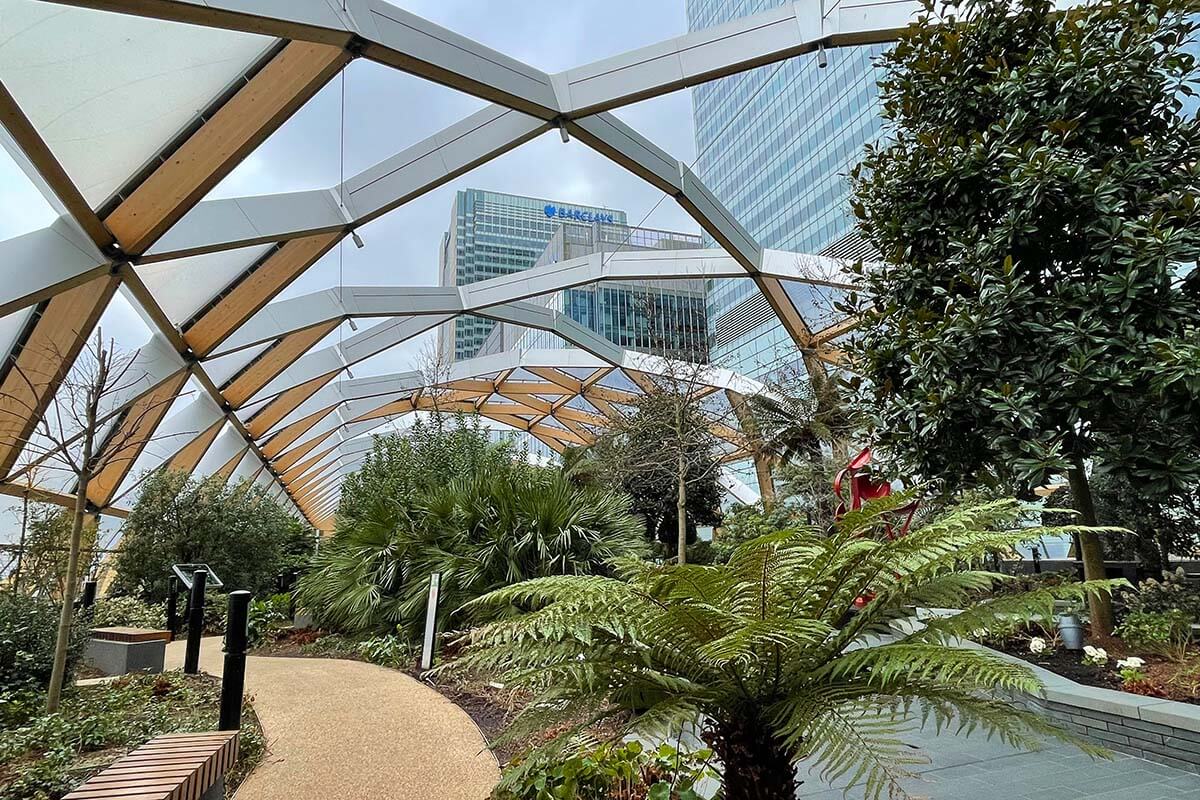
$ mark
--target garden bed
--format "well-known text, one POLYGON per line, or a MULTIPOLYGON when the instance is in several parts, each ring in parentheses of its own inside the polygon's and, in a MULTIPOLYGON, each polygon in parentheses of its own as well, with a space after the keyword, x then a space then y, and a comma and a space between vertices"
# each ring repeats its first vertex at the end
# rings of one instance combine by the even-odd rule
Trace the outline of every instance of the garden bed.
MULTIPOLYGON (((204 675, 193 676, 174 673, 128 676, 113 681, 68 689, 58 715, 43 714, 44 695, 33 693, 0 695, 0 796, 8 800, 56 800, 97 772, 155 736, 166 733, 217 730, 220 689, 220 680, 204 675)), ((237 765, 226 777, 230 793, 265 756, 265 740, 253 710, 248 703, 244 709, 237 765)))
POLYGON ((1133 694, 1200 705, 1200 654, 1190 653, 1186 662, 1175 662, 1158 656, 1132 652, 1120 639, 1109 638, 1100 643, 1108 655, 1108 665, 1102 666, 1084 663, 1084 652, 1067 650, 1060 647, 1047 649, 1041 653, 1031 653, 1028 638, 1016 637, 997 642, 987 642, 988 646, 1083 685, 1126 692, 1133 694), (1127 684, 1119 674, 1116 661, 1137 655, 1146 662, 1140 670, 1146 678, 1127 684))

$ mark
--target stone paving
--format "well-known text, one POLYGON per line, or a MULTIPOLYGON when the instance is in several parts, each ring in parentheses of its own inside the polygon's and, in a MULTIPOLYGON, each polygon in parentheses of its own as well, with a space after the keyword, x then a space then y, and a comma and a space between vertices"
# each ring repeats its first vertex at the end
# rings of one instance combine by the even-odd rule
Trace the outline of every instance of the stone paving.
MULTIPOLYGON (((1117 753, 1111 761, 1093 760, 1075 748, 1056 744, 1036 753, 1017 751, 977 733, 969 737, 918 731, 904 734, 903 741, 924 752, 932 762, 909 769, 920 776, 904 785, 913 796, 942 800, 1146 800, 1200 800, 1200 775, 1117 753)), ((804 782, 798 795, 805 800, 860 800, 863 796, 861 788, 854 787, 844 794, 844 781, 831 788, 814 774, 800 773, 804 782)))

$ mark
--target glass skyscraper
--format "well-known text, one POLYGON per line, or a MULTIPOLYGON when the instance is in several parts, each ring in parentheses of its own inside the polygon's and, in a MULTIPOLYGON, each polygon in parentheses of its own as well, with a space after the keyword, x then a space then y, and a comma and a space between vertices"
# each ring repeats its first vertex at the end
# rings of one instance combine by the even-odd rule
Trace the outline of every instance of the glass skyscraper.
MULTIPOLYGON (((877 136, 880 128, 874 57, 882 52, 883 45, 829 49, 820 57, 815 53, 695 87, 693 94, 698 159, 694 170, 764 248, 854 257, 866 254, 854 233, 848 203, 848 170, 859 160, 864 144, 877 136)), ((712 362, 752 375, 762 375, 797 359, 793 343, 749 279, 712 280, 707 304, 712 362)), ((688 23, 691 31, 706 28, 785 4, 786 0, 687 0, 688 23)), ((819 328, 832 319, 831 298, 807 286, 788 286, 811 327, 819 328)))
MULTIPOLYGON (((707 359, 706 282, 701 279, 685 280, 630 280, 597 282, 563 290, 528 300, 563 312, 567 317, 623 348, 700 360, 707 359)), ((609 254, 618 251, 658 251, 699 249, 702 245, 700 236, 603 222, 570 222, 563 220, 534 266, 538 267, 593 254, 609 254)), ((558 349, 567 344, 548 331, 532 330, 506 323, 495 326, 479 354, 488 354, 517 348, 558 349)))
MULTIPOLYGON (((524 270, 533 266, 563 222, 626 224, 625 211, 593 207, 474 189, 458 191, 452 208, 450 228, 443 236, 439 260, 441 285, 447 286, 462 285, 524 270)), ((451 325, 441 325, 439 345, 443 357, 456 361, 472 357, 477 354, 494 326, 494 321, 471 316, 462 316, 451 325)))

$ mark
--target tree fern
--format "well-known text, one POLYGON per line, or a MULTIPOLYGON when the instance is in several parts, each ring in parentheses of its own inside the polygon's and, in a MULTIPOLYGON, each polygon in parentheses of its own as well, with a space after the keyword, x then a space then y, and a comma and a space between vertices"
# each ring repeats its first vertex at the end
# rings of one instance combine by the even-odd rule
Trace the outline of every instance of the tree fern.
POLYGON ((635 561, 619 561, 615 576, 549 576, 506 587, 466 604, 469 612, 519 608, 517 614, 478 628, 464 636, 465 654, 451 669, 481 669, 536 692, 537 698, 516 721, 521 729, 579 719, 580 709, 593 709, 595 717, 630 714, 627 732, 659 737, 703 720, 705 736, 723 760, 727 800, 795 796, 794 764, 809 758, 826 778, 848 778, 864 785, 868 797, 903 796, 901 782, 914 764, 913 750, 900 744, 906 721, 986 733, 1018 747, 1034 747, 1044 736, 1066 736, 1040 719, 994 698, 993 691, 1034 693, 1041 687, 1031 670, 961 641, 975 631, 1009 627, 1013 620, 1052 612, 1053 600, 1111 591, 1120 581, 1074 584, 970 604, 973 596, 1010 578, 977 568, 987 555, 1062 530, 1020 527, 1036 509, 1015 501, 998 501, 943 513, 902 539, 883 536, 884 515, 907 501, 899 496, 849 514, 829 535, 806 529, 779 532, 742 544, 725 565, 656 565, 635 561), (968 607, 964 613, 923 626, 892 626, 919 605, 968 607), (860 610, 855 600, 871 597, 860 610))

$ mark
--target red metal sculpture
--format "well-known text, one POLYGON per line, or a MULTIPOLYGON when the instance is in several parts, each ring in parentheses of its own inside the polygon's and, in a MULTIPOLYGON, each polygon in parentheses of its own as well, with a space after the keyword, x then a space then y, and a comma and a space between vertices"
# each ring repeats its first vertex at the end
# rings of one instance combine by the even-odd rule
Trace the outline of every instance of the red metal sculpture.
MULTIPOLYGON (((866 469, 872 461, 872 448, 867 447, 851 460, 847 467, 838 472, 834 480, 834 493, 840 499, 834 513, 836 518, 840 518, 849 510, 858 510, 867 502, 889 496, 892 490, 891 484, 872 477, 866 469), (848 510, 842 495, 842 483, 849 479, 850 505, 848 510)), ((889 539, 894 539, 907 533, 919 502, 915 500, 907 505, 890 512, 889 516, 904 516, 898 531, 894 529, 891 522, 887 522, 885 530, 889 539)))
MULTIPOLYGON (((872 458, 872 451, 868 446, 851 460, 847 467, 838 472, 834 481, 834 491, 839 500, 834 516, 839 519, 849 510, 858 510, 867 502, 889 496, 892 490, 890 482, 879 480, 871 476, 867 470, 872 458), (850 503, 848 510, 842 494, 842 484, 847 481, 849 485, 850 503)), ((907 534, 919 501, 915 500, 910 503, 889 513, 885 518, 885 533, 890 540, 907 534), (894 529, 887 517, 900 517, 904 518, 898 529, 894 529)), ((855 599, 854 603, 855 607, 861 609, 875 597, 874 592, 867 592, 855 599)))

